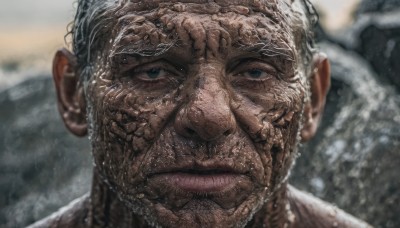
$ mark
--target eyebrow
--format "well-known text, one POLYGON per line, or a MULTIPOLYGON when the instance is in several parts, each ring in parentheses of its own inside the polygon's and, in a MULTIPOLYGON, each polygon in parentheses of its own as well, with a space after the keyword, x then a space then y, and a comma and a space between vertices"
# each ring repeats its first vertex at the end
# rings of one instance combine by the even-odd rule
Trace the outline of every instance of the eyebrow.
POLYGON ((142 41, 138 41, 132 44, 126 45, 125 45, 121 42, 116 44, 114 49, 111 52, 111 58, 121 55, 126 55, 144 57, 151 57, 160 56, 164 54, 170 50, 173 47, 177 45, 177 41, 173 39, 173 41, 165 43, 160 43, 156 45, 153 45, 142 41))
MULTIPOLYGON (((123 41, 115 43, 115 48, 111 52, 111 56, 124 55, 134 55, 142 57, 146 57, 159 56, 164 54, 174 47, 178 47, 178 38, 169 42, 161 43, 154 45, 150 44, 147 42, 140 40, 134 43, 128 44, 130 45, 125 45, 123 41)), ((236 48, 242 51, 256 53, 262 56, 267 57, 282 57, 289 61, 295 61, 295 55, 293 51, 290 47, 283 47, 282 45, 278 45, 272 41, 265 40, 259 42, 255 44, 247 45, 249 44, 244 44, 239 41, 232 44, 232 47, 236 48)))
MULTIPOLYGON (((168 53, 175 47, 175 48, 179 46, 177 41, 173 41, 168 43, 161 43, 157 45, 153 45, 146 43, 142 41, 139 41, 134 43, 127 46, 122 45, 118 46, 115 50, 113 50, 110 56, 112 58, 125 55, 143 58, 156 57, 161 56, 168 53)), ((294 53, 290 48, 285 48, 275 44, 271 42, 260 42, 256 44, 252 45, 247 45, 236 42, 231 46, 245 52, 258 54, 262 57, 267 58, 272 60, 274 59, 279 62, 284 62, 291 63, 295 62, 294 53)))
POLYGON ((248 45, 237 42, 231 46, 236 47, 240 50, 247 52, 256 53, 263 57, 270 58, 274 58, 278 57, 282 58, 287 61, 292 62, 296 61, 295 60, 295 54, 293 50, 288 46, 286 47, 281 46, 283 45, 278 45, 272 41, 266 40, 259 42, 255 44, 248 45))

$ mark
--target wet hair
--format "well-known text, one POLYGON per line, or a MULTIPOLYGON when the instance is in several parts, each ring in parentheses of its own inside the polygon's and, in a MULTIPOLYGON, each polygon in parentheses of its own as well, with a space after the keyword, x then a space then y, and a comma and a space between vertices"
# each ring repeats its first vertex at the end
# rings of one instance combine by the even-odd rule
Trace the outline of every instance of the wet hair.
MULTIPOLYGON (((108 37, 104 29, 111 30, 112 21, 113 21, 112 15, 110 15, 110 10, 113 11, 122 6, 115 3, 119 1, 97 0, 77 0, 77 9, 75 17, 73 21, 69 26, 66 37, 70 36, 72 41, 72 50, 77 59, 79 72, 83 81, 87 80, 90 76, 92 72, 92 58, 95 54, 93 50, 101 49, 101 41, 108 37)), ((310 0, 299 0, 304 8, 305 14, 307 20, 300 19, 301 23, 298 26, 300 30, 301 37, 299 46, 303 64, 305 66, 306 74, 309 74, 313 55, 316 51, 315 45, 314 30, 315 25, 318 23, 318 15, 310 0)), ((292 3, 297 0, 291 0, 292 3)))
MULTIPOLYGON (((106 16, 111 7, 111 4, 103 0, 77 0, 77 9, 74 20, 69 25, 66 37, 70 36, 71 40, 72 50, 76 57, 81 81, 86 81, 92 73, 92 55, 93 57, 92 49, 99 48, 99 42, 104 35, 100 32, 109 25, 112 20, 111 16, 106 16)), ((109 28, 110 31, 113 28, 109 28)))
POLYGON ((308 76, 312 70, 313 72, 312 66, 313 67, 311 63, 312 63, 313 56, 317 51, 315 37, 315 32, 314 32, 316 27, 319 22, 319 16, 313 5, 310 1, 311 0, 301 0, 303 7, 304 7, 305 15, 307 19, 307 25, 302 27, 301 38, 302 41, 300 45, 300 49, 303 55, 303 62, 304 66, 309 66, 307 67, 306 68, 306 73, 308 76))

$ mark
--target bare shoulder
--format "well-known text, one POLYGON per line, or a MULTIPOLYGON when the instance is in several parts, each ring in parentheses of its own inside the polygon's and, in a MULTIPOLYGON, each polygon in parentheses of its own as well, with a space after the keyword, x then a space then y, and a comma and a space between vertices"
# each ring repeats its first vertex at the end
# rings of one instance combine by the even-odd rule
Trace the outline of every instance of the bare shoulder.
POLYGON ((354 228, 368 228, 373 227, 368 224, 356 218, 340 209, 309 194, 301 191, 289 185, 288 191, 288 195, 291 209, 294 214, 295 218, 294 227, 299 228, 305 227, 310 228, 314 227, 323 228, 327 227, 354 228))
POLYGON ((47 228, 58 227, 56 228, 71 227, 82 228, 87 226, 86 220, 88 213, 88 207, 90 198, 88 194, 87 194, 73 201, 69 204, 67 206, 63 207, 56 212, 49 216, 27 227, 30 228, 47 228))

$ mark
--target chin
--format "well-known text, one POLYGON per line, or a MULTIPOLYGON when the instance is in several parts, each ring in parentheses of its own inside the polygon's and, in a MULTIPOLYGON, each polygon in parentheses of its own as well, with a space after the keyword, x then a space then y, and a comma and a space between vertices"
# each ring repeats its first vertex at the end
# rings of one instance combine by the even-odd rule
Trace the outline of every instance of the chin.
POLYGON ((159 203, 153 204, 145 209, 139 210, 135 210, 135 213, 140 213, 146 219, 147 223, 154 227, 174 227, 197 228, 211 227, 209 228, 219 227, 223 228, 230 227, 244 227, 252 218, 257 211, 262 207, 264 200, 255 195, 251 195, 246 200, 236 207, 228 209, 225 209, 210 199, 204 198, 193 199, 188 202, 181 209, 171 209, 169 205, 164 205, 159 203))

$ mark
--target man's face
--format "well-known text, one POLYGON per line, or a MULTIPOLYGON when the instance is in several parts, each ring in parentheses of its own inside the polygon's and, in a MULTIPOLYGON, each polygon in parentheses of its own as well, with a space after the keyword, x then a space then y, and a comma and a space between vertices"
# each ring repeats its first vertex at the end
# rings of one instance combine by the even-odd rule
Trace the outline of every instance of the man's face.
POLYGON ((117 19, 103 50, 99 52, 87 93, 91 126, 91 138, 96 168, 101 176, 116 191, 127 206, 137 213, 143 214, 148 220, 164 226, 196 226, 230 227, 244 225, 280 185, 287 175, 293 161, 306 91, 304 70, 300 67, 294 32, 289 19, 281 10, 291 10, 285 3, 261 3, 234 5, 221 3, 162 3, 158 8, 152 8, 152 4, 130 3, 119 8, 112 14, 117 19))

